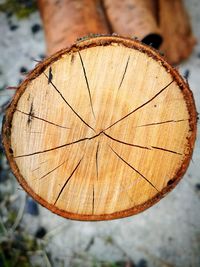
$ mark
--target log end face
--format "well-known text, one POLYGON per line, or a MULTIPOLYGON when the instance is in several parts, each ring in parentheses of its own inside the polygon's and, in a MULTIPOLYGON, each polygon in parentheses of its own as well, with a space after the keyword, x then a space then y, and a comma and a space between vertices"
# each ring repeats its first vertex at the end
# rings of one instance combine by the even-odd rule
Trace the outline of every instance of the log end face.
POLYGON ((150 48, 134 40, 115 36, 97 36, 83 41, 65 50, 59 52, 38 65, 19 88, 7 112, 3 128, 3 141, 8 160, 15 175, 26 191, 44 206, 63 217, 81 220, 102 220, 113 219, 132 215, 142 211, 156 203, 176 185, 186 170, 192 154, 196 133, 196 111, 192 94, 187 85, 176 71, 156 52, 150 48))

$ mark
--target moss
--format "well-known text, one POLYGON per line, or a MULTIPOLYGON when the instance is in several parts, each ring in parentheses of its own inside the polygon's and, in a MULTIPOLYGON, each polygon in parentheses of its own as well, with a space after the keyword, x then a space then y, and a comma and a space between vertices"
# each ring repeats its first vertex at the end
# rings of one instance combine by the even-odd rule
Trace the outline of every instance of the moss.
POLYGON ((31 14, 37 10, 36 0, 5 0, 4 3, 0 4, 0 12, 4 12, 7 14, 14 14, 18 17, 16 18, 22 19, 27 17, 31 14))

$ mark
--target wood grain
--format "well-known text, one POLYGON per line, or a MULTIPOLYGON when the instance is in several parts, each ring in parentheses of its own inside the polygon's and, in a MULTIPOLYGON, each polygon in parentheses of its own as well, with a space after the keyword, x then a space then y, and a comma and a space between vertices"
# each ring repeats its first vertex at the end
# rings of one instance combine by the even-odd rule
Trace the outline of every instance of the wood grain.
POLYGON ((150 48, 136 41, 119 37, 101 36, 80 42, 68 49, 62 50, 38 65, 20 86, 6 114, 3 129, 3 141, 8 159, 15 175, 26 191, 42 204, 52 211, 67 218, 82 220, 104 220, 128 216, 139 212, 154 204, 176 185, 186 170, 192 154, 196 133, 196 112, 193 98, 188 86, 176 71, 156 52, 150 48))

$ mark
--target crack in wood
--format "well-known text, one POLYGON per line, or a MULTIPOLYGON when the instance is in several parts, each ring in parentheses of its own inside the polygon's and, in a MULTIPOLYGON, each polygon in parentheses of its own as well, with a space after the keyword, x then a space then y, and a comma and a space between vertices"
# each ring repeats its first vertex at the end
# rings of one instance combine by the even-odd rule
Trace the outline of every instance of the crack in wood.
POLYGON ((32 101, 29 113, 27 113, 28 117, 27 123, 29 126, 34 116, 33 107, 33 103, 32 101))
POLYGON ((73 170, 72 172, 65 182, 60 191, 54 203, 55 206, 60 197, 63 191, 70 180, 78 168, 84 156, 80 159, 80 160, 76 166, 73 170))
POLYGON ((95 207, 94 199, 95 193, 94 188, 94 184, 93 182, 93 186, 92 199, 92 214, 94 214, 94 205, 95 207))
POLYGON ((72 142, 68 143, 58 146, 57 146, 53 148, 47 149, 40 151, 35 152, 21 155, 16 156, 13 158, 19 158, 24 157, 31 156, 39 154, 44 153, 58 149, 71 145, 81 142, 88 140, 94 139, 94 138, 98 136, 103 132, 99 132, 99 133, 91 137, 86 137, 72 142))
POLYGON ((93 115, 95 119, 96 119, 93 106, 91 94, 90 88, 88 80, 86 71, 82 57, 80 52, 78 51, 79 56, 81 63, 81 67, 82 65, 83 72, 85 79, 86 83, 89 96, 90 103, 93 115))
POLYGON ((44 161, 38 164, 40 165, 31 171, 33 172, 41 168, 41 165, 49 161, 51 159, 49 159, 44 161))
POLYGON ((170 152, 178 155, 182 155, 181 153, 171 150, 168 149, 155 146, 151 146, 147 147, 133 144, 122 141, 115 138, 109 135, 104 132, 102 133, 112 140, 125 145, 136 147, 149 150, 155 149, 159 149, 163 151, 170 152))
POLYGON ((99 141, 98 143, 96 153, 96 169, 97 181, 98 179, 98 172, 99 174, 98 167, 98 160, 99 146, 99 141))
POLYGON ((153 150, 154 149, 160 150, 172 153, 179 155, 183 155, 183 154, 175 151, 164 148, 155 146, 152 146, 153 150))
MULTIPOLYGON (((55 85, 51 79, 50 83, 60 96, 67 105, 80 120, 88 127, 95 132, 94 128, 89 125, 74 109, 68 102, 64 97, 62 94, 55 85)), ((47 74, 43 72, 43 73, 49 82, 49 79, 47 75, 45 75, 47 74)))
POLYGON ((174 123, 179 122, 188 121, 188 119, 181 119, 179 120, 170 120, 159 122, 155 122, 142 125, 139 125, 134 128, 136 128, 150 126, 164 124, 170 123, 174 123))
POLYGON ((150 99, 135 109, 130 112, 126 115, 124 116, 120 119, 119 119, 113 123, 104 130, 105 131, 109 129, 115 125, 120 122, 134 113, 148 104, 158 96, 170 86, 174 81, 173 79, 170 83, 169 83, 157 93, 150 99))
POLYGON ((37 116, 36 115, 25 112, 18 109, 15 110, 25 115, 30 116, 34 118, 42 121, 55 126, 65 129, 71 129, 68 127, 62 126, 47 120, 37 116))
POLYGON ((125 142, 117 139, 111 136, 104 132, 102 133, 110 139, 119 143, 130 146, 137 147, 138 148, 150 150, 150 148, 145 146, 138 145, 125 142))
POLYGON ((49 70, 48 80, 48 84, 52 82, 53 76, 52 71, 52 67, 50 67, 49 70))
POLYGON ((110 148, 116 156, 128 166, 138 174, 147 182, 148 182, 149 186, 150 184, 152 188, 153 187, 158 193, 159 191, 147 178, 136 169, 121 157, 111 146, 109 146, 110 148))
POLYGON ((46 177, 53 172, 59 168, 65 163, 68 161, 66 159, 65 161, 61 163, 61 164, 54 168, 50 171, 38 179, 40 180, 46 177))
POLYGON ((41 168, 41 166, 38 167, 32 170, 32 172, 33 172, 41 168))
POLYGON ((120 84, 118 88, 118 91, 120 89, 124 80, 127 70, 130 58, 130 55, 127 60, 126 64, 123 75, 122 74, 122 78, 120 84))

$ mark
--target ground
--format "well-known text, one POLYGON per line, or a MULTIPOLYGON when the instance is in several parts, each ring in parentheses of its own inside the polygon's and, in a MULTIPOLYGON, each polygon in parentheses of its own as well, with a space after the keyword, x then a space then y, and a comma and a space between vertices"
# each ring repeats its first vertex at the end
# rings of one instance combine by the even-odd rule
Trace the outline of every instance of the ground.
MULTIPOLYGON (((8 180, 5 176, 5 171, 8 167, 4 158, 0 159, 2 166, 0 184, 1 203, 0 207, 4 209, 2 197, 5 192, 13 192, 9 197, 9 202, 16 202, 16 209, 24 210, 23 215, 18 217, 24 231, 31 235, 37 233, 44 252, 43 259, 38 266, 100 266, 101 262, 109 262, 110 266, 117 266, 115 262, 131 260, 139 267, 151 267, 158 266, 167 267, 171 266, 184 267, 192 266, 196 267, 200 266, 200 163, 200 131, 198 134, 192 161, 183 179, 176 188, 155 206, 138 215, 123 219, 103 222, 82 222, 66 220, 35 204, 20 188, 13 176, 9 173, 8 180), (22 203, 17 206, 17 202, 22 203)), ((41 60, 45 55, 45 43, 39 15, 36 11, 29 17, 19 21, 14 15, 0 13, 0 49, 1 53, 0 60, 0 109, 2 121, 2 111, 13 91, 4 88, 8 86, 16 86, 24 77, 24 73, 32 69, 36 63, 34 60, 41 60)), ((182 75, 187 74, 190 86, 195 98, 197 110, 200 111, 200 26, 200 2, 196 0, 185 1, 190 15, 194 32, 198 42, 190 58, 177 67, 182 75)), ((2 222, 5 223, 5 232, 9 232, 5 209, 1 210, 2 222)))

